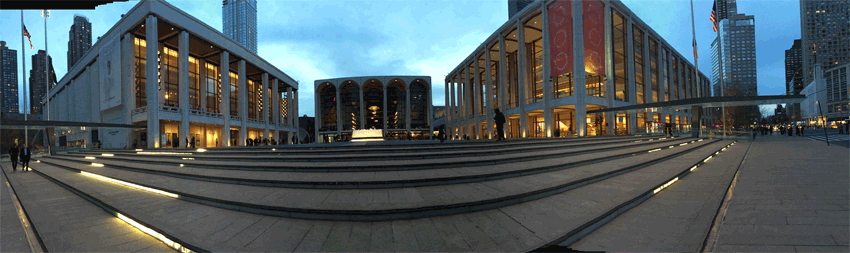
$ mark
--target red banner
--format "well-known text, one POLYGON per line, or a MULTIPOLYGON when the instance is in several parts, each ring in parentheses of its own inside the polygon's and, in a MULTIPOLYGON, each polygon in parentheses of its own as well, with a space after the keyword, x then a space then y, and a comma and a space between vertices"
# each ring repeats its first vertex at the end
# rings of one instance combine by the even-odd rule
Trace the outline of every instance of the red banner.
POLYGON ((582 1, 582 5, 584 38, 585 68, 587 73, 603 76, 605 76, 605 63, 604 58, 605 54, 604 47, 604 6, 600 1, 593 0, 582 1))
POLYGON ((550 6, 548 11, 550 62, 551 76, 556 77, 572 72, 573 66, 573 57, 572 55, 573 45, 571 5, 571 1, 565 1, 559 0, 550 6))

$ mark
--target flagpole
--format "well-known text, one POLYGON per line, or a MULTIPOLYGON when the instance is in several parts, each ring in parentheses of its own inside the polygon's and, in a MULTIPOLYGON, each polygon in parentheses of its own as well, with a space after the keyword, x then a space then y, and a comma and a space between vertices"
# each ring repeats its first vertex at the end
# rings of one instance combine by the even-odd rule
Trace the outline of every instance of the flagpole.
MULTIPOLYGON (((695 77, 694 82, 698 84, 696 85, 695 86, 695 87, 699 87, 700 80, 698 75, 699 71, 698 66, 698 59, 697 46, 695 36, 694 14, 693 5, 693 0, 691 0, 690 3, 691 7, 692 25, 693 48, 694 54, 694 61, 695 69, 696 69, 694 73, 695 77)), ((693 118, 695 112, 691 111, 691 118, 693 118)), ((699 122, 697 122, 697 130, 700 127, 699 122)), ((690 130, 693 131, 693 129, 690 130)))
POLYGON ((49 87, 50 83, 49 78, 49 72, 50 72, 48 60, 49 58, 48 48, 47 35, 47 19, 49 16, 49 10, 45 9, 43 12, 44 19, 45 35, 45 90, 45 94, 44 98, 46 102, 47 101, 43 107, 44 113, 44 120, 49 120, 49 98, 48 100, 49 92, 49 87))
MULTIPOLYGON (((29 107, 27 104, 27 100, 26 71, 26 63, 25 65, 26 59, 25 48, 23 32, 25 31, 25 27, 23 21, 24 21, 23 14, 23 10, 21 10, 21 15, 22 35, 21 33, 22 39, 22 67, 23 79, 24 101, 24 111, 23 109, 24 116, 24 120, 27 121, 27 114, 29 107)), ((29 127, 25 126, 25 146, 28 146, 28 128, 29 127)))

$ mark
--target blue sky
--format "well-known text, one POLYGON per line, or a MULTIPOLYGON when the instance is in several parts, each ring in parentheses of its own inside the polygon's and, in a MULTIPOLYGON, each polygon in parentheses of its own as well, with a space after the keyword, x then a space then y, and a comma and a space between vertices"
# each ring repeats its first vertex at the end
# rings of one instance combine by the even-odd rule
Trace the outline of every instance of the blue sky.
MULTIPOLYGON (((444 105, 444 76, 507 20, 507 4, 505 0, 434 0, 424 1, 402 0, 342 1, 320 0, 312 1, 258 0, 258 54, 300 82, 299 106, 300 115, 314 116, 312 90, 313 80, 349 76, 380 75, 425 75, 433 77, 433 105, 444 105)), ((755 15, 758 81, 759 95, 784 94, 784 53, 800 35, 799 0, 738 0, 738 12, 755 15)), ((690 4, 683 0, 622 0, 636 15, 649 25, 683 55, 690 55, 692 34, 690 4)), ((66 59, 68 33, 75 13, 87 16, 92 24, 93 42, 106 31, 138 2, 131 1, 100 6, 94 10, 53 10, 47 23, 49 49, 59 79, 67 72, 66 59)), ((710 43, 717 35, 712 31, 709 16, 713 1, 708 0, 695 0, 694 7, 696 33, 699 51, 699 69, 710 77, 710 43)), ((169 2, 213 27, 221 30, 221 1, 174 0, 169 2)), ((6 41, 10 48, 18 51, 19 79, 22 79, 20 29, 21 11, 1 10, 0 15, 0 40, 6 41)), ((24 10, 24 21, 32 37, 35 50, 27 49, 27 75, 31 67, 31 55, 39 49, 44 49, 44 22, 39 11, 24 10)), ((23 100, 23 89, 20 89, 19 100, 23 100)))

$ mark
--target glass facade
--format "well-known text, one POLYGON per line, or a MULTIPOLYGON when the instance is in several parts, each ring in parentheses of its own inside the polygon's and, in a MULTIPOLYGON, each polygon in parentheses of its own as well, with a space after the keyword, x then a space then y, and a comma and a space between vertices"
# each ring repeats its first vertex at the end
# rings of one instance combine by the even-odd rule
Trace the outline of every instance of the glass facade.
POLYGON ((636 100, 636 104, 641 104, 645 103, 645 81, 644 76, 643 39, 643 32, 635 26, 633 29, 633 40, 634 62, 634 70, 636 100))
POLYGON ((658 43, 653 39, 649 37, 649 49, 650 71, 651 89, 652 95, 651 93, 652 102, 659 102, 659 77, 658 54, 658 43))
POLYGON ((146 40, 139 38, 134 38, 135 74, 135 100, 136 108, 144 107, 147 105, 146 96, 146 86, 145 88, 146 80, 146 40))
POLYGON ((223 21, 222 31, 225 35, 242 45, 254 53, 257 53, 257 0, 224 0, 222 10, 222 23, 223 21))
POLYGON ((627 56, 627 45, 626 40, 627 34, 625 30, 625 20, 622 15, 612 10, 612 35, 613 41, 612 60, 614 77, 615 93, 615 100, 629 102, 629 82, 627 77, 628 75, 627 56))

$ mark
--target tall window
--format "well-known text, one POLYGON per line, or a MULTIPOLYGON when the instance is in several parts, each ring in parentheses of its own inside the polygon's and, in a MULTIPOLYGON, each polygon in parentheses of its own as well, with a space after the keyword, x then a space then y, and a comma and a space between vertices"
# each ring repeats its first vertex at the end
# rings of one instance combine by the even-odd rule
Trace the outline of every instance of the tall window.
POLYGON ((219 70, 218 66, 205 61, 206 75, 205 79, 206 91, 206 95, 207 99, 206 110, 210 112, 220 113, 219 108, 221 101, 221 90, 219 70))
POLYGON ((255 119, 259 116, 256 109, 259 105, 258 100, 258 90, 255 81, 250 79, 246 79, 246 83, 247 87, 246 86, 247 108, 248 115, 246 116, 250 119, 255 119))
POLYGON ((679 73, 678 68, 679 70, 678 58, 674 55, 671 57, 672 61, 672 71, 671 75, 672 75, 672 99, 670 100, 679 100, 679 93, 678 89, 679 85, 679 73))
POLYGON ((189 97, 190 107, 195 110, 198 110, 200 106, 200 95, 199 66, 198 61, 196 58, 189 56, 189 97))
POLYGON ((487 66, 489 66, 491 76, 489 77, 491 81, 491 98, 490 103, 492 104, 492 108, 500 108, 500 100, 499 91, 500 85, 499 80, 499 44, 497 43, 490 47, 489 51, 490 55, 490 61, 487 66))
POLYGON ((628 69, 626 64, 627 56, 626 58, 627 51, 626 34, 624 24, 625 24, 625 20, 622 15, 612 10, 612 32, 613 42, 612 44, 613 48, 612 52, 614 73, 615 95, 615 100, 627 102, 629 101, 629 97, 627 73, 628 69))
POLYGON ((387 129, 402 129, 406 128, 407 117, 406 114, 406 89, 404 83, 394 80, 387 85, 387 129))
POLYGON ((527 70, 529 83, 526 96, 526 104, 530 104, 542 101, 543 97, 543 55, 542 36, 530 43, 526 43, 526 52, 528 64, 527 70))
POLYGON ((645 103, 645 84, 644 77, 643 38, 643 32, 635 26, 633 26, 633 37, 634 59, 634 72, 636 88, 636 103, 641 104, 645 103))
POLYGON ((146 40, 139 38, 134 38, 135 71, 135 90, 136 108, 145 107, 146 105, 146 46, 146 40))
POLYGON ((507 99, 508 109, 518 107, 519 103, 518 82, 518 58, 517 30, 515 29, 506 35, 505 40, 506 49, 505 47, 507 66, 506 64, 507 88, 508 86, 507 95, 507 99), (512 48, 512 52, 508 50, 512 48))
POLYGON ((483 116, 487 113, 486 110, 487 102, 488 98, 485 91, 487 87, 486 86, 486 81, 485 70, 486 66, 484 62, 484 57, 485 56, 481 55, 478 61, 478 65, 476 69, 478 76, 479 83, 477 84, 478 86, 479 103, 478 104, 479 111, 479 115, 483 116))
POLYGON ((239 114, 238 105, 238 88, 239 90, 238 81, 238 77, 237 73, 231 71, 230 73, 229 71, 230 79, 230 115, 235 116, 245 116, 239 114))
POLYGON ((651 94, 653 102, 659 102, 659 78, 658 53, 658 43, 653 39, 649 37, 649 46, 650 56, 649 54, 650 64, 651 86, 652 94, 651 94))
MULTIPOLYGON (((336 89, 333 84, 327 83, 320 89, 320 104, 321 114, 319 130, 322 131, 337 131, 337 114, 336 89)), ((280 105, 281 112, 285 111, 285 103, 281 103, 280 105)))
POLYGON ((667 48, 663 48, 662 51, 662 62, 661 67, 664 78, 663 77, 664 93, 664 101, 668 101, 671 100, 670 95, 670 82, 669 59, 669 51, 667 48))
POLYGON ((419 80, 416 80, 411 83, 410 88, 410 99, 411 113, 410 117, 411 119, 410 123, 412 129, 425 129, 429 128, 428 123, 428 106, 427 102, 430 98, 428 95, 428 91, 423 81, 419 80))
POLYGON ((165 67, 165 72, 161 73, 164 83, 160 88, 164 94, 164 105, 167 106, 175 107, 179 106, 179 97, 178 93, 179 81, 178 56, 178 51, 163 46, 162 50, 163 54, 161 55, 162 59, 162 63, 165 67))
POLYGON ((359 96, 360 90, 358 85, 352 81, 347 81, 340 87, 340 95, 342 126, 341 130, 346 131, 346 130, 363 129, 360 120, 360 101, 359 96))

